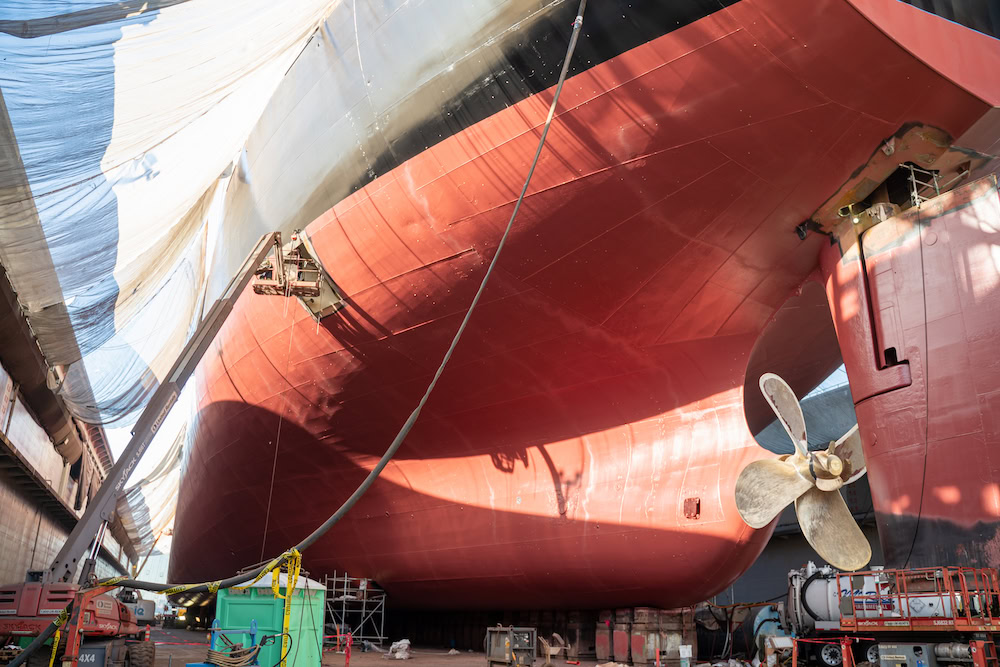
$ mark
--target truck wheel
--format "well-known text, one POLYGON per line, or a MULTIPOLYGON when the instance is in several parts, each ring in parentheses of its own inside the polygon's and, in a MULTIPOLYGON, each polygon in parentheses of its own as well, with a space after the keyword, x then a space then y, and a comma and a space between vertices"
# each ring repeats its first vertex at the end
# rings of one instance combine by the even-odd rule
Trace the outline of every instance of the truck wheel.
POLYGON ((865 653, 865 657, 868 662, 875 666, 879 665, 879 646, 876 642, 868 646, 865 653))
POLYGON ((843 662, 843 656, 841 647, 837 644, 822 644, 817 652, 820 663, 825 667, 840 667, 843 662))
POLYGON ((129 643, 128 650, 130 667, 153 667, 155 659, 155 643, 142 641, 144 642, 139 642, 129 643))

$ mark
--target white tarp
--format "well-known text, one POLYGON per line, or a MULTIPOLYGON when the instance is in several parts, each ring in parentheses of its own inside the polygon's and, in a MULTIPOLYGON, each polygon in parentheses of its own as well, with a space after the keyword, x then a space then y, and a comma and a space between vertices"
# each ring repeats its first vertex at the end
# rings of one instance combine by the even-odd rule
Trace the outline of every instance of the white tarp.
POLYGON ((172 441, 154 467, 140 480, 132 485, 119 497, 116 510, 122 525, 141 557, 147 553, 161 533, 172 527, 176 506, 176 498, 179 491, 180 465, 187 428, 187 424, 181 424, 172 441))
POLYGON ((213 202, 217 203, 250 132, 281 79, 334 1, 304 0, 277 3, 272 0, 153 0, 138 2, 16 0, 0 4, 0 83, 5 111, 0 120, 0 257, 51 366, 65 365, 68 377, 59 390, 73 410, 85 420, 106 422, 127 414, 141 403, 169 367, 201 313, 210 243, 213 202))

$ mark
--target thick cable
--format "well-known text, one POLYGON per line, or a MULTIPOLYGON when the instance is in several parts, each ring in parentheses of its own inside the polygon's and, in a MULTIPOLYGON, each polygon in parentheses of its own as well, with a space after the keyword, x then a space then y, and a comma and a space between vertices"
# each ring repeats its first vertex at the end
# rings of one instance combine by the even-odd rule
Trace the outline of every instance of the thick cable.
MULTIPOLYGON (((588 0, 581 0, 552 102, 529 170, 504 232, 486 272, 476 293, 437 370, 420 400, 384 454, 365 479, 339 509, 294 548, 301 552, 311 546, 345 515, 369 489, 399 448, 409 433, 450 360, 482 296, 496 266, 527 192, 531 180, 541 155, 569 69, 570 61, 576 47, 583 22, 583 15, 588 0)), ((129 579, 113 580, 101 584, 163 593, 177 588, 188 593, 211 592, 240 585, 257 577, 275 562, 271 562, 248 571, 219 581, 189 585, 167 584, 129 579)), ((54 634, 58 627, 54 621, 27 647, 9 663, 8 667, 18 667, 54 634)))
POLYGON ((802 606, 805 612, 816 621, 820 621, 822 620, 818 614, 812 610, 807 601, 806 596, 807 590, 812 582, 821 576, 825 576, 823 572, 818 570, 807 578, 801 587, 799 595, 802 606))
POLYGON ((301 552, 313 544, 346 514, 368 489, 398 449, 415 422, 451 358, 483 294, 504 247, 525 196, 542 151, 568 71, 571 58, 576 46, 583 21, 583 13, 588 0, 581 0, 577 16, 573 24, 573 30, 556 89, 532 163, 507 225, 488 268, 467 312, 430 383, 420 401, 380 461, 354 493, 332 516, 297 546, 301 552))

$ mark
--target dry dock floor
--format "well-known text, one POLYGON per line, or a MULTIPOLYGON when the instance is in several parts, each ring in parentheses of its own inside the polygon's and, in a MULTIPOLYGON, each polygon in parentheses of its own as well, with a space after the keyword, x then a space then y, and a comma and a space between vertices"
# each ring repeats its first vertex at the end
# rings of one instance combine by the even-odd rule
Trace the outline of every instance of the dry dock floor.
MULTIPOLYGON (((387 660, 382 653, 353 651, 349 667, 486 667, 485 657, 482 652, 464 652, 457 655, 448 655, 446 649, 416 647, 411 650, 411 658, 405 661, 387 660)), ((207 645, 207 632, 154 628, 152 632, 152 640, 157 643, 156 656, 156 667, 184 667, 185 663, 201 662, 205 660, 207 645)), ((322 667, 344 667, 344 655, 330 652, 324 654, 322 667)), ((553 658, 553 667, 567 667, 564 659, 553 658)), ((579 667, 593 667, 598 663, 584 660, 579 667)), ((541 667, 543 661, 536 658, 535 667, 541 667)), ((287 667, 295 667, 289 659, 287 667)))

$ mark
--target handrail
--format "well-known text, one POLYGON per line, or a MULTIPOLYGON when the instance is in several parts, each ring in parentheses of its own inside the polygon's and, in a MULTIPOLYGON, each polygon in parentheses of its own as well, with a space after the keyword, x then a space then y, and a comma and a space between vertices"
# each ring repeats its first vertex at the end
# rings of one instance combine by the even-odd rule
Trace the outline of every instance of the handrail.
POLYGON ((918 622, 934 618, 936 627, 994 624, 995 609, 1000 609, 1000 575, 995 568, 976 568, 961 566, 931 568, 895 569, 837 573, 838 599, 850 594, 851 600, 850 609, 841 608, 841 620, 850 625, 862 620, 918 622), (914 602, 928 602, 933 610, 935 598, 938 604, 936 611, 918 613, 914 608, 914 602), (859 577, 862 584, 859 590, 855 590, 854 583, 859 577), (865 585, 874 582, 874 589, 866 592, 865 585), (915 584, 918 589, 924 588, 928 590, 913 590, 915 584))

